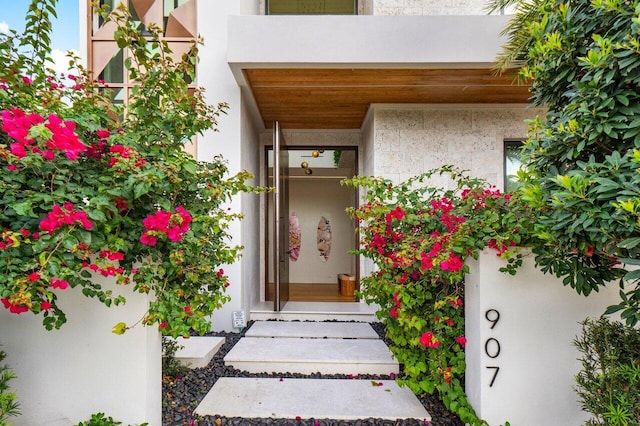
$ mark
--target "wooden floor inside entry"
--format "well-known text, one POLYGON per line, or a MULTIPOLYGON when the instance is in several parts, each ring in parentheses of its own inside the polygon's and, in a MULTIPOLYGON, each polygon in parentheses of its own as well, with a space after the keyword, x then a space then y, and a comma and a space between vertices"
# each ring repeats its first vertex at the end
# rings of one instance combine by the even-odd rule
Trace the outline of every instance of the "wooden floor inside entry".
MULTIPOLYGON (((344 296, 340 293, 338 284, 310 284, 290 283, 289 300, 292 301, 302 301, 325 302, 352 302, 356 301, 355 296, 344 296)), ((269 295, 268 300, 273 300, 274 294, 274 284, 269 284, 269 295)))

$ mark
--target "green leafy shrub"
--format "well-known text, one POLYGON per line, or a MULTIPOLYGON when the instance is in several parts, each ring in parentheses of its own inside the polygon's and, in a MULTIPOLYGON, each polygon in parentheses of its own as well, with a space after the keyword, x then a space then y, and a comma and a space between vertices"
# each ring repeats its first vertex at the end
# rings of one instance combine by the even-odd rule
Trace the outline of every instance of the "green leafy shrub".
POLYGON ((519 207, 515 201, 491 187, 484 180, 471 178, 459 170, 448 165, 394 186, 389 180, 356 176, 345 184, 367 188, 365 202, 350 214, 359 222, 362 241, 359 253, 373 261, 378 270, 361 280, 361 292, 366 302, 379 304, 378 317, 384 320, 386 335, 391 342, 390 349, 403 368, 399 382, 408 386, 417 394, 436 392, 448 408, 459 415, 465 423, 482 424, 466 399, 463 387, 463 377, 465 372, 464 299, 464 275, 469 271, 465 261, 469 257, 477 258, 479 252, 488 247, 495 249, 498 255, 509 261, 505 271, 513 274, 522 261, 516 247, 528 243, 530 221, 528 209, 519 207), (429 178, 447 178, 451 183, 450 189, 429 186, 429 178))
POLYGON ((580 359, 582 368, 576 377, 576 389, 584 410, 595 416, 584 424, 587 425, 628 426, 640 424, 640 330, 626 326, 621 323, 601 318, 597 320, 587 319, 582 323, 582 334, 573 342, 582 355, 580 359))
MULTIPOLYGON (((580 294, 587 295, 612 281, 620 280, 629 271, 618 262, 632 263, 640 261, 640 201, 638 167, 640 142, 640 43, 639 2, 616 0, 542 0, 529 3, 532 13, 519 16, 525 23, 514 27, 526 32, 517 36, 528 55, 520 75, 532 82, 532 101, 537 105, 549 108, 546 117, 531 122, 531 135, 524 146, 524 157, 527 173, 523 196, 537 214, 536 234, 542 243, 534 248, 537 263, 543 271, 555 274, 580 294)), ((619 311, 629 325, 637 324, 640 319, 640 282, 635 274, 628 277, 630 287, 620 292, 620 303, 607 309, 608 313, 619 311)))
MULTIPOLYGON (((143 37, 123 5, 103 18, 116 24, 115 43, 131 52, 126 64, 130 80, 135 82, 126 109, 113 103, 107 83, 94 80, 75 58, 69 58, 72 69, 65 80, 49 69, 51 16, 55 14, 55 0, 33 1, 27 14, 25 34, 0 34, 0 54, 4 61, 0 71, 0 252, 0 302, 12 313, 30 312, 42 316, 46 329, 59 328, 67 319, 57 303, 58 294, 72 288, 109 306, 124 303, 124 296, 97 283, 95 277, 115 277, 117 284, 151 296, 149 310, 139 321, 146 325, 157 325, 163 334, 177 336, 210 331, 209 316, 230 298, 224 293, 229 281, 220 266, 235 262, 242 248, 229 245, 228 227, 240 215, 227 211, 225 204, 237 193, 254 189, 244 184, 252 176, 245 171, 227 178, 227 166, 221 157, 200 163, 183 150, 184 143, 216 125, 216 118, 227 110, 227 105, 208 106, 200 89, 190 88, 184 76, 194 79, 198 42, 176 62, 158 27, 148 25, 149 35, 143 37)), ((112 331, 123 334, 132 324, 117 323, 112 331)))
MULTIPOLYGON (((9 382, 17 377, 11 370, 9 366, 5 364, 0 364, 0 426, 9 425, 8 417, 18 416, 20 414, 18 401, 15 392, 10 391, 9 382)), ((6 353, 0 349, 0 363, 6 358, 6 353)))
POLYGON ((162 371, 163 377, 175 377, 183 375, 189 369, 176 359, 175 355, 178 350, 182 348, 173 337, 162 336, 162 371))

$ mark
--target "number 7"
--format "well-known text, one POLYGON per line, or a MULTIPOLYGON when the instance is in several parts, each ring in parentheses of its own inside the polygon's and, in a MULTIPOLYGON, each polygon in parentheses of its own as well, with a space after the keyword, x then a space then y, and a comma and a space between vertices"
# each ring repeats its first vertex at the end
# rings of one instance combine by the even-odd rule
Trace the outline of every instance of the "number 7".
POLYGON ((486 366, 487 369, 493 369, 494 371, 494 372, 489 385, 491 387, 493 386, 498 374, 500 367, 498 366, 486 366))

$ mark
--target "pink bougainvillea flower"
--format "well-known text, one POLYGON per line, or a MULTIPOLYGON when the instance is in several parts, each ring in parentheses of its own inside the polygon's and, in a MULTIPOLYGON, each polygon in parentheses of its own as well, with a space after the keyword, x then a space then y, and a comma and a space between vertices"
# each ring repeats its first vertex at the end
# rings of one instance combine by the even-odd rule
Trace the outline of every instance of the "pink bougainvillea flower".
POLYGON ((100 129, 96 130, 96 135, 101 139, 106 139, 110 136, 110 132, 107 130, 100 129))
POLYGON ((7 297, 0 299, 0 300, 6 309, 7 309, 12 313, 16 314, 20 314, 29 310, 27 306, 15 304, 10 302, 8 297, 7 297))
POLYGON ((434 336, 432 332, 426 332, 421 335, 420 340, 420 345, 421 345, 428 348, 438 348, 438 347, 440 343, 434 336))
POLYGON ((69 284, 66 280, 62 280, 57 278, 52 278, 50 281, 50 287, 55 289, 56 288, 63 290, 68 288, 69 284))
POLYGON ((400 221, 406 216, 406 212, 399 206, 397 206, 397 207, 386 214, 385 217, 386 222, 389 224, 395 219, 399 221, 400 221))
POLYGON ((111 261, 122 260, 124 259, 124 254, 121 252, 115 252, 108 250, 103 250, 98 253, 99 258, 105 258, 111 261))
POLYGON ((455 340, 457 344, 458 344, 463 348, 465 348, 467 340, 464 336, 457 336, 455 340))
POLYGON ((53 206, 52 211, 48 213, 46 217, 40 222, 39 226, 40 230, 48 232, 51 235, 59 228, 66 225, 73 225, 78 223, 86 229, 93 229, 93 222, 89 221, 86 212, 76 211, 75 212, 73 203, 66 202, 62 208, 57 204, 53 206))
POLYGON ((157 237, 156 237, 146 232, 141 235, 140 240, 141 243, 147 245, 154 247, 157 243, 157 237))
POLYGON ((162 329, 166 328, 168 326, 168 322, 164 321, 159 324, 159 328, 162 329))
POLYGON ((429 255, 423 252, 424 253, 420 253, 421 261, 421 269, 426 270, 433 268, 433 262, 429 255))
POLYGON ((25 84, 30 85, 33 83, 33 80, 30 78, 26 76, 22 76, 21 79, 25 84))
POLYGON ((15 164, 7 164, 6 168, 10 171, 17 171, 17 165, 15 164))
POLYGON ((42 303, 41 301, 40 308, 43 312, 44 311, 51 309, 52 305, 51 303, 47 301, 43 301, 42 303))
POLYGON ((456 255, 451 252, 447 260, 441 262, 440 265, 441 270, 445 271, 454 272, 459 272, 464 266, 464 262, 456 255))
POLYGON ((120 197, 117 197, 115 200, 115 205, 118 210, 122 212, 128 210, 128 205, 125 199, 120 197))
POLYGON ((32 282, 36 282, 36 281, 40 280, 41 277, 39 273, 37 272, 31 272, 33 273, 29 274, 27 278, 32 282))

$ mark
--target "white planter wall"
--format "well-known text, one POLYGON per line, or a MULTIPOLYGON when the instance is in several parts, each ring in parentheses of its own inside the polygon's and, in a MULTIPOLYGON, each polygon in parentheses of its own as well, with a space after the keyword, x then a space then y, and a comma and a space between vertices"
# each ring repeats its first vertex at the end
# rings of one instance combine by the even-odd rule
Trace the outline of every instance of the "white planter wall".
POLYGON ((59 291, 60 305, 69 320, 60 330, 46 331, 41 323, 41 317, 28 313, 15 315, 0 307, 0 346, 7 354, 5 361, 19 377, 10 382, 12 388, 18 394, 22 415, 12 420, 15 426, 26 425, 68 426, 89 419, 92 413, 102 412, 127 426, 148 422, 150 426, 161 425, 161 338, 156 328, 139 325, 119 337, 110 331, 116 323, 123 321, 130 325, 139 320, 147 310, 147 297, 119 286, 113 291, 120 291, 127 299, 126 305, 108 308, 95 300, 84 297, 78 288, 59 291))
POLYGON ((563 286, 561 281, 534 268, 533 256, 528 256, 515 277, 497 271, 504 263, 493 251, 482 253, 478 261, 469 261, 470 273, 466 278, 465 305, 467 347, 466 392, 478 415, 493 425, 503 425, 507 420, 514 426, 544 425, 549 426, 579 426, 589 417, 580 408, 573 386, 575 374, 580 370, 579 353, 572 343, 582 330, 579 322, 588 317, 599 317, 608 305, 618 301, 618 287, 613 284, 587 297, 578 295, 572 288, 563 286))

